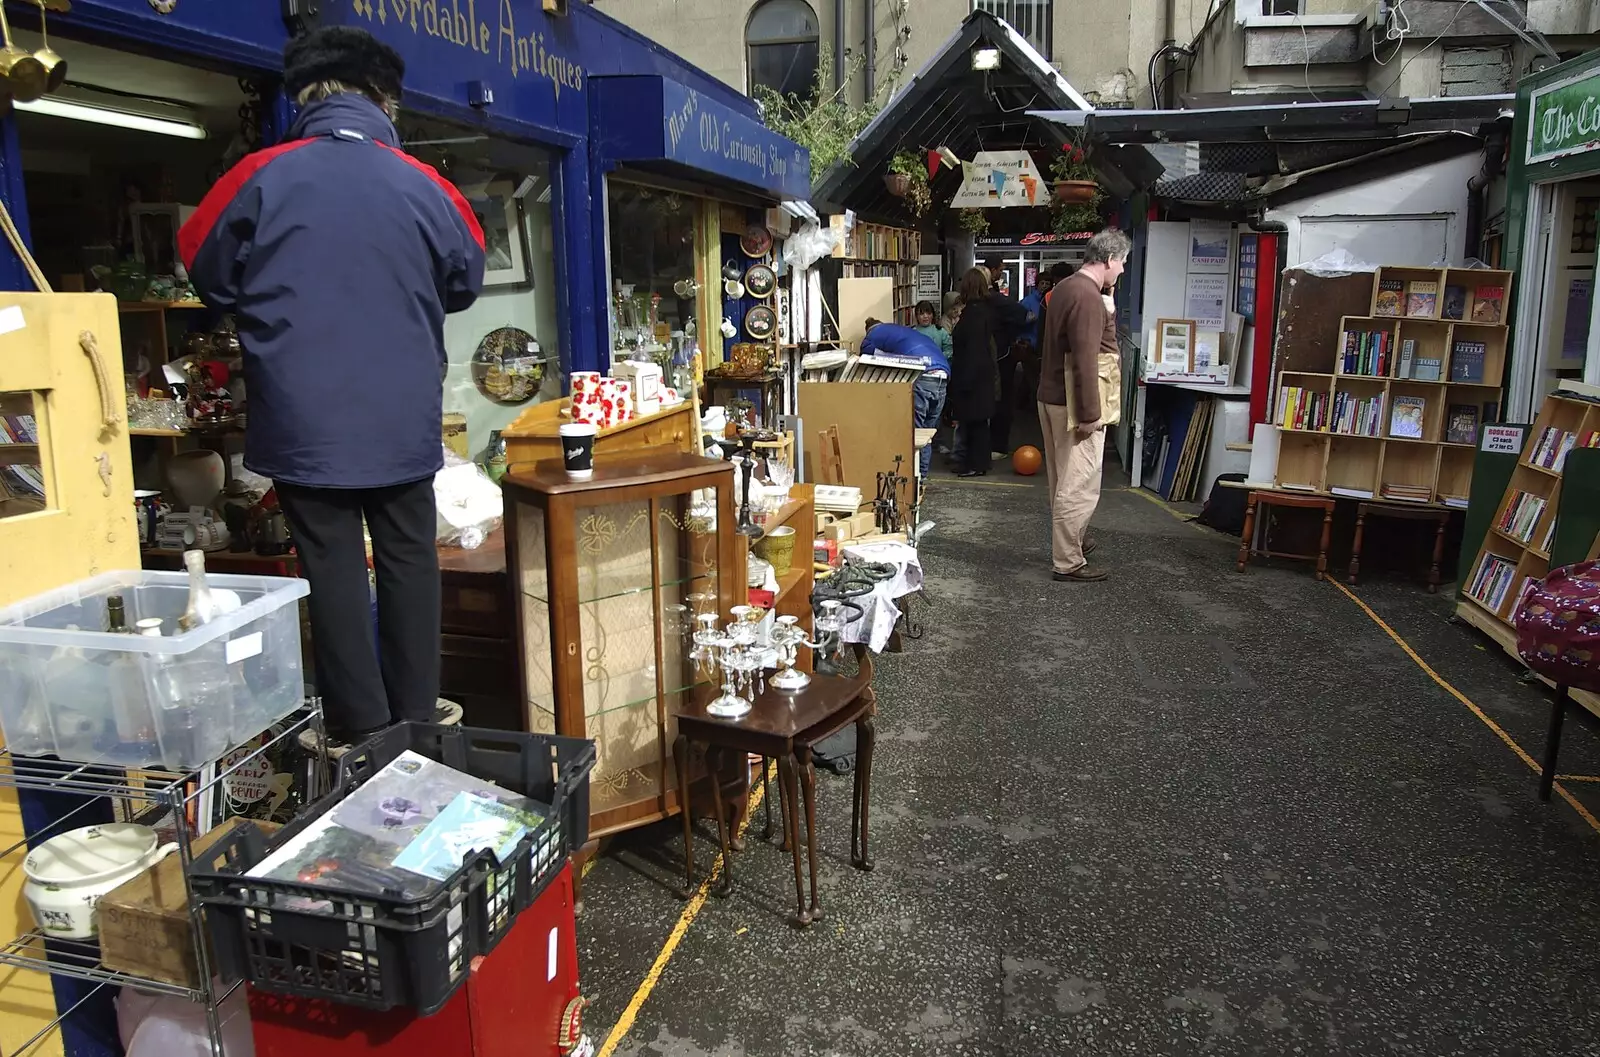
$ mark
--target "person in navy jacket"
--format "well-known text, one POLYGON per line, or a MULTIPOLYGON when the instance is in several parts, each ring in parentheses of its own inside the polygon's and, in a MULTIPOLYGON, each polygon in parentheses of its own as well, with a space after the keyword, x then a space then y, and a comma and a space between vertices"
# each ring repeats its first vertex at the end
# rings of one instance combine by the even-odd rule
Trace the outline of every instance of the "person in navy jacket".
POLYGON ((179 233, 180 254, 203 301, 237 316, 249 401, 244 465, 274 480, 308 581, 318 689, 333 733, 358 739, 401 720, 431 720, 440 679, 440 596, 433 477, 442 466, 441 431, 445 315, 471 306, 481 289, 485 265, 483 232, 465 198, 434 169, 402 152, 394 123, 405 67, 398 53, 361 29, 329 26, 292 40, 285 50, 284 89, 303 109, 283 142, 245 157, 215 185, 179 233), (379 610, 375 645, 362 521, 370 531, 379 610))

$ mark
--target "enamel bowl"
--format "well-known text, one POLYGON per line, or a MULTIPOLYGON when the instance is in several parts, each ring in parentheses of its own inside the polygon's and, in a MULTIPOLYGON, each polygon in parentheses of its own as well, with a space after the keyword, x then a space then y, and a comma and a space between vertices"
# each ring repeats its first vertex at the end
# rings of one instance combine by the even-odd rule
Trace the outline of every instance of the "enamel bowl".
POLYGON ((91 939, 97 935, 96 907, 100 898, 178 850, 177 843, 159 845, 155 829, 131 823, 116 823, 85 827, 63 833, 32 849, 25 860, 23 894, 41 930, 50 938, 91 939))

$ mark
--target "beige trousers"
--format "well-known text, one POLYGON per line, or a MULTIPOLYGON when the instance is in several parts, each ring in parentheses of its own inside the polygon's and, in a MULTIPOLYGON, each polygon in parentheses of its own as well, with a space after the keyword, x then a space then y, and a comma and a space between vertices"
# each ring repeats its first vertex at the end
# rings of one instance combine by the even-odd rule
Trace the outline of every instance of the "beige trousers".
POLYGON ((1070 420, 1068 406, 1039 402, 1039 409, 1052 510, 1052 555, 1054 572, 1072 573, 1086 564, 1083 548, 1087 528, 1100 498, 1105 430, 1099 429, 1087 438, 1080 438, 1070 420))

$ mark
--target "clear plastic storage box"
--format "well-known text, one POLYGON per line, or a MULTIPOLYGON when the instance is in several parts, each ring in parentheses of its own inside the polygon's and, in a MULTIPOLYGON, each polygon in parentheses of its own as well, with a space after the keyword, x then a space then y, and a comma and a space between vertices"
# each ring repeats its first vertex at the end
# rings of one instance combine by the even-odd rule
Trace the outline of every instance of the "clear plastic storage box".
POLYGON ((100 575, 0 609, 0 728, 9 751, 19 755, 53 754, 70 761, 191 770, 219 757, 285 716, 302 702, 304 688, 297 600, 310 592, 305 580, 251 575, 206 575, 212 592, 234 592, 241 606, 189 632, 175 633, 189 594, 186 572, 120 571, 100 575), (144 618, 162 618, 164 637, 106 633, 108 595, 123 596, 128 626, 144 618))

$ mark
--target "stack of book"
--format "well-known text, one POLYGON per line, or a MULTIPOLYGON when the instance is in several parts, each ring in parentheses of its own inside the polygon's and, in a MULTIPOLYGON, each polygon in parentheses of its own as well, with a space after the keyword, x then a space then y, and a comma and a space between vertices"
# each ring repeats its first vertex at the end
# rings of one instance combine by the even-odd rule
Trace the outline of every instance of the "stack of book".
POLYGON ((1387 483, 1382 486, 1380 493, 1383 498, 1407 502, 1428 503, 1432 501, 1432 487, 1426 486, 1392 483, 1387 483))
POLYGON ((1386 376, 1389 372, 1393 341, 1393 335, 1386 331, 1346 331, 1344 335, 1344 350, 1341 373, 1351 375, 1386 376))
POLYGON ((1553 517, 1547 529, 1539 549, 1542 554, 1549 555, 1556 529, 1557 518, 1553 517))
POLYGON ((0 485, 9 490, 15 497, 45 499, 45 488, 41 468, 36 465, 0 465, 0 485))
POLYGON ((1548 503, 1547 499, 1531 493, 1518 491, 1507 505, 1496 526, 1502 532, 1526 544, 1531 536, 1548 503))
POLYGON ((1514 578, 1517 564, 1515 560, 1492 553, 1486 553, 1469 586, 1468 594, 1492 610, 1498 610, 1504 600, 1514 578))
POLYGON ((33 415, 29 414, 0 416, 0 444, 17 443, 33 444, 38 442, 36 423, 33 415))
MULTIPOLYGON (((1561 473, 1566 456, 1579 441, 1578 435, 1552 426, 1543 429, 1529 457, 1529 464, 1561 473)), ((1600 435, 1590 431, 1584 435, 1584 446, 1590 447, 1600 446, 1600 435)))
POLYGON ((1362 398, 1350 393, 1341 391, 1335 395, 1333 407, 1332 431, 1336 433, 1373 437, 1378 436, 1383 412, 1383 395, 1362 398))
POLYGON ((1448 493, 1441 492, 1438 497, 1440 502, 1445 506, 1454 509, 1468 509, 1470 496, 1462 494, 1448 493))
POLYGON ((1281 428, 1304 431, 1322 431, 1328 427, 1328 410, 1329 396, 1327 392, 1286 385, 1281 391, 1278 413, 1278 422, 1281 428))

